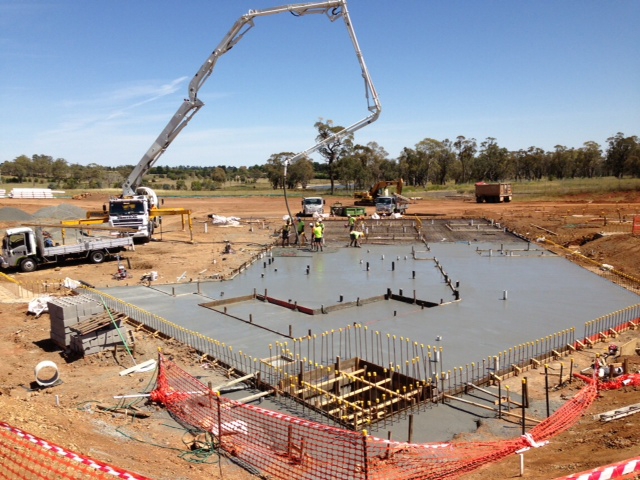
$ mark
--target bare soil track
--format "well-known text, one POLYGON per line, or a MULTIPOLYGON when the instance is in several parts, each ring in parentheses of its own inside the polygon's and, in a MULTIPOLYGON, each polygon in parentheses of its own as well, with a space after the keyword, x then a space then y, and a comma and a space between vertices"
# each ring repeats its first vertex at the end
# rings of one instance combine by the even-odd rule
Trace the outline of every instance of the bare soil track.
MULTIPOLYGON (((157 479, 248 479, 256 477, 224 458, 219 463, 215 453, 204 463, 182 459, 180 454, 186 451, 190 436, 183 431, 169 426, 172 422, 161 408, 139 405, 152 414, 148 419, 133 419, 125 414, 99 411, 97 403, 115 406, 114 395, 142 391, 150 380, 149 373, 120 377, 117 372, 133 364, 127 354, 108 352, 73 361, 65 360, 49 341, 49 319, 46 313, 37 318, 27 313, 27 304, 8 300, 0 305, 0 350, 4 353, 0 366, 0 419, 64 447, 129 470, 157 479), (52 360, 58 365, 62 384, 45 390, 33 390, 34 366, 42 360, 52 360)), ((75 264, 43 269, 28 274, 14 273, 14 277, 28 285, 71 277, 97 286, 136 284, 143 273, 157 270, 162 283, 203 280, 227 276, 264 247, 275 243, 286 209, 282 199, 273 197, 251 197, 247 198, 167 199, 164 206, 189 208, 193 211, 194 236, 183 230, 180 217, 165 217, 156 241, 138 246, 121 260, 128 266, 132 279, 113 281, 118 262, 110 261, 97 265, 75 264), (204 227, 210 214, 241 217, 241 227, 204 227), (223 254, 227 242, 231 243, 234 253, 223 254)), ((640 213, 640 195, 609 198, 567 198, 557 202, 478 204, 459 198, 440 200, 419 200, 410 207, 409 213, 449 218, 488 218, 533 241, 545 238, 635 278, 640 278, 640 237, 631 236, 631 217, 640 213)), ((620 391, 604 391, 592 408, 575 427, 553 439, 550 445, 525 453, 525 479, 549 479, 637 456, 640 451, 640 414, 604 424, 592 419, 593 414, 640 402, 640 391, 628 388, 620 391)), ((137 332, 135 356, 138 362, 155 357, 158 347, 170 355, 185 369, 213 383, 224 373, 204 368, 195 352, 187 347, 137 332)), ((15 207, 29 213, 64 202, 89 210, 100 210, 106 198, 91 196, 75 200, 0 200, 0 207, 15 207)), ((463 477, 470 479, 498 479, 519 477, 519 456, 515 456, 463 477)), ((485 427, 472 434, 462 436, 456 441, 490 441, 519 433, 518 427, 485 427)), ((542 375, 533 369, 529 374, 531 395, 544 395, 542 375)), ((556 400, 569 397, 581 386, 579 381, 552 392, 556 400)), ((638 331, 629 331, 615 341, 621 343, 640 338, 638 331)), ((606 347, 603 343, 585 354, 591 355, 606 347)), ((292 213, 297 213, 298 201, 292 199, 292 213)), ((0 228, 14 227, 19 223, 3 223, 0 228)), ((590 263, 585 265, 597 273, 602 271, 590 263)), ((630 365, 637 369, 640 362, 633 358, 630 365)), ((350 199, 335 197, 348 206, 350 199)), ((513 378, 514 386, 521 380, 513 378)))

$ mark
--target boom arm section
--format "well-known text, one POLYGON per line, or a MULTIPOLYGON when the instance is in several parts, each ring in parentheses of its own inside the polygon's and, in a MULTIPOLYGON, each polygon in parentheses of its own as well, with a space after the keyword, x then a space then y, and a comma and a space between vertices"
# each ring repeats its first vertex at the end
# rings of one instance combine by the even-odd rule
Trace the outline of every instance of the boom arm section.
POLYGON ((362 120, 346 128, 289 159, 289 162, 305 157, 333 139, 347 135, 375 121, 381 113, 381 106, 363 57, 347 10, 346 0, 336 0, 323 2, 290 5, 261 10, 251 10, 237 20, 231 29, 200 68, 189 84, 189 96, 183 103, 123 184, 123 196, 135 196, 144 176, 198 111, 204 104, 198 97, 199 90, 212 73, 218 59, 236 45, 254 25, 253 18, 289 12, 296 16, 312 14, 325 14, 332 22, 342 17, 345 23, 359 62, 365 84, 365 94, 371 114, 362 120))

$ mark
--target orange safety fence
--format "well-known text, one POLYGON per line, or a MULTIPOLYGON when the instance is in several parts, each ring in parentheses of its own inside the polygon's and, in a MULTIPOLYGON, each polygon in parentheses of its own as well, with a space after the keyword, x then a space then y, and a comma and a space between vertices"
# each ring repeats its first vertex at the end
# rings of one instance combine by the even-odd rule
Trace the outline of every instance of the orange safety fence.
MULTIPOLYGON (((562 477, 554 480, 605 480, 619 478, 629 478, 629 475, 640 473, 640 457, 636 457, 613 464, 599 467, 591 470, 562 477)), ((574 376, 583 380, 589 384, 598 385, 599 390, 610 390, 619 389, 630 385, 636 387, 640 386, 640 374, 624 374, 604 382, 595 380, 595 377, 589 377, 575 372, 574 376)))
POLYGON ((141 476, 77 454, 47 441, 25 432, 6 423, 0 421, 0 478, 13 479, 65 479, 69 480, 82 479, 106 479, 121 478, 131 480, 148 480, 147 477, 141 476))
POLYGON ((153 400, 164 404, 169 411, 185 423, 212 433, 217 439, 220 448, 266 474, 279 479, 395 479, 455 479, 482 466, 502 459, 513 453, 543 444, 549 439, 572 426, 590 406, 598 395, 598 382, 590 382, 576 395, 552 415, 533 428, 525 436, 503 441, 424 444, 413 444, 389 441, 358 432, 344 430, 234 401, 217 395, 196 379, 160 355, 157 387, 152 393, 153 400))
MULTIPOLYGON (((625 387, 625 386, 640 387, 640 374, 625 374, 609 379, 605 382, 599 382, 599 390, 616 390, 625 387)), ((593 378, 584 375, 579 373, 575 373, 574 376, 588 383, 593 382, 593 378)))

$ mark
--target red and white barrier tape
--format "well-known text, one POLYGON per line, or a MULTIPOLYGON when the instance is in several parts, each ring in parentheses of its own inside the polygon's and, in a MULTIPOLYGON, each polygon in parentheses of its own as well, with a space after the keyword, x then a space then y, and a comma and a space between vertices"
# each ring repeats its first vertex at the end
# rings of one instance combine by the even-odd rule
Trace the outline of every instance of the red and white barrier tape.
POLYGON ((623 477, 635 472, 640 472, 640 457, 631 459, 614 464, 594 469, 589 471, 558 478, 554 480, 608 480, 623 477))

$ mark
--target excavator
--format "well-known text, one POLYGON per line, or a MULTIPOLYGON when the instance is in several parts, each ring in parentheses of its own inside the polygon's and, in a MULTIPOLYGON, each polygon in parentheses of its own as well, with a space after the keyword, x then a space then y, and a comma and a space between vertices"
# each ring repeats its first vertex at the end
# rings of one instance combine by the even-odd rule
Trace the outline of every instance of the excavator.
MULTIPOLYGON (((316 151, 325 144, 348 135, 361 128, 374 122, 380 116, 381 108, 379 99, 365 63, 348 13, 346 0, 335 0, 313 3, 295 4, 260 10, 252 10, 238 19, 217 47, 205 61, 189 84, 188 96, 163 130, 135 167, 122 186, 122 194, 118 197, 111 198, 102 215, 98 212, 91 212, 91 218, 75 221, 75 224, 96 224, 102 220, 114 227, 128 227, 136 230, 133 236, 143 243, 149 242, 163 215, 183 215, 183 230, 185 214, 190 215, 190 211, 182 209, 169 209, 159 208, 157 196, 152 189, 142 186, 143 176, 148 172, 177 136, 204 104, 198 97, 199 90, 210 76, 219 58, 233 48, 254 25, 255 18, 284 13, 288 13, 296 17, 312 14, 323 14, 332 22, 342 18, 348 31, 361 71, 365 86, 365 94, 369 114, 363 119, 326 138, 307 150, 290 157, 285 164, 285 174, 287 165, 316 151)), ((189 225, 191 230, 191 220, 189 215, 189 225)))
POLYGON ((404 185, 402 178, 397 180, 389 181, 381 181, 376 183, 367 191, 359 191, 354 193, 354 198, 357 200, 353 203, 356 205, 370 206, 375 205, 377 199, 386 188, 392 186, 396 187, 396 194, 399 195, 402 193, 403 183, 404 185))

